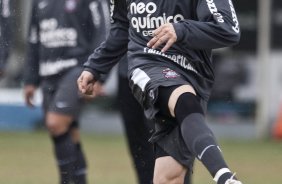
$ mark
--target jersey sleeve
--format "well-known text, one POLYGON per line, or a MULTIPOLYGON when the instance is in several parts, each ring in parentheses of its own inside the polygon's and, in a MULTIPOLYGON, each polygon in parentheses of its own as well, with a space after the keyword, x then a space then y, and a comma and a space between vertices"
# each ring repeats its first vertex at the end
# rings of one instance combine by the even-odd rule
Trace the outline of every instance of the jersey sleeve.
POLYGON ((111 7, 110 5, 111 13, 111 26, 110 31, 105 41, 95 50, 93 54, 90 55, 87 61, 84 65, 85 70, 91 72, 98 81, 100 74, 107 74, 111 69, 122 57, 127 51, 128 39, 128 31, 129 23, 127 17, 126 0, 111 0, 111 7))
MULTIPOLYGON (((88 22, 88 26, 85 31, 89 38, 89 42, 92 42, 89 46, 90 53, 92 53, 94 49, 95 49, 105 40, 107 33, 109 29, 109 7, 107 1, 101 0, 91 0, 88 2, 88 6, 87 8, 89 13, 88 14, 88 19, 87 17, 88 22)), ((81 11, 85 11, 84 9, 81 11)))
POLYGON ((34 0, 32 8, 28 34, 27 41, 27 51, 25 60, 24 73, 24 84, 27 85, 29 84, 38 86, 40 81, 39 70, 39 43, 40 45, 39 36, 39 24, 36 14, 37 16, 36 9, 36 0, 34 0))
POLYGON ((239 42, 240 37, 240 33, 239 24, 235 10, 233 5, 232 0, 194 0, 194 20, 184 20, 174 24, 174 26, 177 36, 177 42, 186 47, 193 49, 214 49, 233 45, 239 42))

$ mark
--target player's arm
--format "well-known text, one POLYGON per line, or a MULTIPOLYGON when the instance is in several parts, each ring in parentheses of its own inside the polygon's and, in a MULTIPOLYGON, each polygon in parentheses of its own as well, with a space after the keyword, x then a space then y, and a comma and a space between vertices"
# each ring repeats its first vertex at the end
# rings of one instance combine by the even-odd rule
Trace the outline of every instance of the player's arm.
MULTIPOLYGON (((88 35, 89 39, 88 41, 91 42, 88 49, 91 53, 105 40, 107 31, 109 30, 109 7, 107 1, 95 0, 88 0, 87 6, 86 9, 88 10, 87 17, 87 27, 83 26, 85 27, 85 31, 88 35)), ((80 10, 85 12, 85 9, 80 10)))
POLYGON ((24 84, 24 92, 25 100, 27 105, 32 106, 32 99, 34 95, 36 89, 39 84, 40 80, 39 71, 39 44, 40 46, 39 37, 39 28, 36 10, 36 1, 33 1, 33 5, 31 15, 27 40, 27 50, 24 68, 24 80, 23 78, 24 84))
POLYGON ((239 25, 236 13, 233 5, 232 0, 196 0, 195 2, 196 20, 184 20, 177 23, 173 24, 176 32, 177 38, 177 42, 189 48, 194 49, 212 49, 224 47, 233 45, 238 43, 240 38, 240 32, 239 25))
POLYGON ((106 39, 94 52, 88 59, 88 60, 84 65, 84 70, 78 79, 78 86, 80 91, 84 94, 91 95, 93 91, 95 82, 99 79, 101 74, 107 74, 111 69, 121 58, 127 51, 128 39, 128 31, 129 23, 127 17, 127 13, 126 0, 111 0, 111 28, 109 33, 106 39))
POLYGON ((107 74, 111 69, 120 59, 127 51, 128 37, 128 29, 129 25, 127 17, 126 0, 114 0, 114 9, 112 13, 112 19, 111 28, 109 34, 104 42, 95 50, 93 54, 91 54, 87 62, 84 64, 85 70, 90 72, 95 76, 95 80, 99 78, 100 74, 107 74))
POLYGON ((0 78, 3 73, 6 65, 7 59, 8 58, 11 44, 11 12, 10 1, 6 1, 5 4, 2 0, 2 4, 0 12, 1 16, 0 19, 0 28, 1 26, 0 32, 1 30, 0 37, 0 78))
MULTIPOLYGON (((111 26, 110 21, 110 12, 109 1, 93 0, 89 0, 88 7, 89 12, 89 16, 88 20, 89 28, 85 29, 89 32, 90 32, 92 43, 90 46, 91 53, 98 47, 99 47, 102 42, 105 41, 106 37, 107 36, 111 26)), ((103 89, 102 88, 102 87, 109 75, 110 74, 105 74, 100 77, 98 82, 95 84, 98 86, 102 86, 97 88, 103 89)), ((97 90, 103 92, 98 94, 104 95, 104 94, 103 90, 97 90)))

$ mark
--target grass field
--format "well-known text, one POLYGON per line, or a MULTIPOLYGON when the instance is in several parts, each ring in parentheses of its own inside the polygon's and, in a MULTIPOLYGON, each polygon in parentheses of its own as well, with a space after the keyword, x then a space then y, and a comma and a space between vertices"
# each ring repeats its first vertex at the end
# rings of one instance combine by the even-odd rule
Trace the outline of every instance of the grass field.
MULTIPOLYGON (((58 183, 57 171, 53 157, 51 143, 46 132, 36 132, 34 133, 0 133, 0 184, 54 184, 58 183)), ((238 175, 245 184, 282 184, 282 142, 264 141, 259 142, 255 141, 240 141, 220 140, 221 146, 226 158, 230 164, 232 170, 237 171, 238 175)), ((123 136, 108 136, 85 134, 83 137, 83 144, 87 155, 89 168, 89 177, 88 179, 90 184, 136 184, 134 174, 126 148, 123 136)), ((209 175, 199 162, 196 163, 193 179, 195 184, 211 184, 213 183, 209 175)))

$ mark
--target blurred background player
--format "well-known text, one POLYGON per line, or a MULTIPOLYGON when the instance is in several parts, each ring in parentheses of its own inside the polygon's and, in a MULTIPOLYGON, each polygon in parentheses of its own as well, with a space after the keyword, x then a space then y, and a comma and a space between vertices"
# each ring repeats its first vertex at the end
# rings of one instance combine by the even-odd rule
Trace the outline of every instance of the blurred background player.
POLYGON ((123 124, 127 142, 129 151, 134 165, 135 170, 137 174, 137 178, 138 184, 148 184, 152 183, 154 166, 154 156, 153 147, 148 141, 150 137, 153 130, 153 124, 148 121, 144 116, 142 108, 136 100, 132 94, 128 84, 127 71, 128 70, 127 63, 127 58, 123 57, 119 63, 118 74, 118 97, 119 109, 121 113, 122 119, 123 124))
POLYGON ((6 64, 9 54, 10 47, 11 41, 11 31, 10 27, 11 21, 11 17, 10 0, 0 0, 0 78, 4 73, 6 64))
POLYGON ((101 21, 108 6, 102 1, 96 0, 33 0, 28 39, 28 48, 25 67, 24 82, 24 95, 27 106, 33 106, 33 97, 37 87, 41 87, 43 94, 43 105, 45 116, 45 123, 54 144, 54 151, 58 166, 61 184, 67 184, 72 182, 76 184, 83 184, 87 183, 86 176, 86 162, 80 141, 78 122, 78 116, 84 100, 79 94, 77 88, 76 81, 82 69, 81 64, 85 62, 98 43, 104 38, 105 30, 105 26, 101 21))

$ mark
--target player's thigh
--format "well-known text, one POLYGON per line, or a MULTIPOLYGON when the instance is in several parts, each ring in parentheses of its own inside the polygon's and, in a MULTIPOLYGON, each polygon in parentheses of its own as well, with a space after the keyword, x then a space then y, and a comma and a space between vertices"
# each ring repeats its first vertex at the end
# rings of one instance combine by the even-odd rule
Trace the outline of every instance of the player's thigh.
POLYGON ((57 86, 54 94, 49 105, 46 109, 46 123, 49 130, 55 131, 54 134, 66 132, 72 122, 78 118, 80 110, 83 104, 83 101, 79 95, 77 86, 75 82, 81 70, 77 69, 73 69, 65 74, 60 81, 57 86))
POLYGON ((56 90, 53 90, 43 89, 43 106, 45 118, 45 124, 50 133, 55 135, 58 134, 64 133, 67 130, 73 119, 73 116, 69 115, 59 111, 55 106, 56 101, 55 98, 56 94, 56 90))
POLYGON ((184 183, 184 179, 187 171, 187 169, 173 158, 174 157, 168 156, 164 156, 156 159, 155 163, 154 176, 154 184, 161 184, 165 183, 170 184, 170 183, 177 184, 182 184, 184 183))
MULTIPOLYGON (((143 107, 145 114, 148 119, 154 119, 156 114, 158 113, 160 108, 155 105, 158 100, 159 92, 159 88, 161 87, 180 86, 185 85, 190 83, 181 75, 174 70, 160 64, 157 66, 150 67, 146 66, 142 66, 133 70, 130 79, 130 87, 135 97, 138 101, 143 107)), ((169 99, 171 92, 166 98, 169 99)), ((167 108, 167 101, 166 106, 167 108)))
POLYGON ((78 89, 76 82, 78 76, 79 76, 81 69, 79 68, 74 68, 65 74, 62 79, 57 86, 56 92, 54 96, 53 100, 49 107, 48 112, 57 113, 55 114, 60 114, 63 116, 69 116, 73 118, 73 119, 77 119, 78 117, 83 104, 83 100, 79 94, 78 89))

